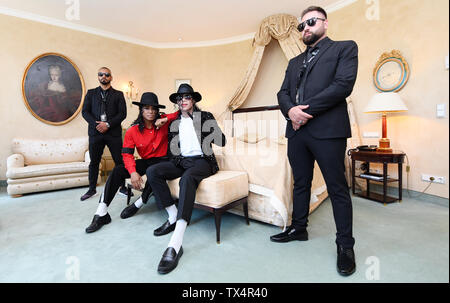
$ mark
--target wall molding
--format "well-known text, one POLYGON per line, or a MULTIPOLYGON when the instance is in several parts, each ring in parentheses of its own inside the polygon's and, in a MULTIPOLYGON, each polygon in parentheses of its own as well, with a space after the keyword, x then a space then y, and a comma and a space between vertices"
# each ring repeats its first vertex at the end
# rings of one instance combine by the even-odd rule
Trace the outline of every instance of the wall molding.
POLYGON ((337 11, 358 1, 359 0, 339 0, 332 4, 325 7, 324 9, 326 10, 327 14, 337 11))
MULTIPOLYGON (((71 22, 43 16, 2 6, 0 6, 0 14, 11 16, 46 24, 91 34, 146 47, 160 49, 183 48, 208 47, 235 43, 253 39, 255 32, 245 34, 221 39, 205 41, 189 42, 182 42, 164 43, 147 41, 99 29, 71 22)), ((332 4, 323 8, 329 13, 339 10, 357 1, 358 0, 340 0, 332 4)))

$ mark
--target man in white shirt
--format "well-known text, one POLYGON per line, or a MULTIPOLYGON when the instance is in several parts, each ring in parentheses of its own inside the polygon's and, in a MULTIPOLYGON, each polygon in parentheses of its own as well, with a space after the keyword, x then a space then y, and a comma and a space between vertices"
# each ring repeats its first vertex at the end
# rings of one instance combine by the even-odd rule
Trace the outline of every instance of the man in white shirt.
POLYGON ((190 220, 194 206, 196 191, 201 180, 215 174, 219 168, 211 146, 212 143, 223 147, 226 142, 225 137, 212 114, 201 110, 196 105, 202 98, 200 93, 194 91, 189 84, 181 84, 176 94, 172 94, 169 98, 172 102, 177 104, 180 110, 178 118, 171 123, 169 130, 169 144, 168 153, 170 161, 152 166, 147 172, 147 180, 153 191, 157 204, 165 208, 169 216, 168 220, 160 227, 153 231, 155 236, 161 236, 174 231, 168 246, 162 257, 158 267, 158 273, 163 274, 169 273, 176 267, 183 252, 182 243, 185 230, 190 220), (178 208, 176 207, 167 184, 167 180, 173 180, 181 176, 178 208))

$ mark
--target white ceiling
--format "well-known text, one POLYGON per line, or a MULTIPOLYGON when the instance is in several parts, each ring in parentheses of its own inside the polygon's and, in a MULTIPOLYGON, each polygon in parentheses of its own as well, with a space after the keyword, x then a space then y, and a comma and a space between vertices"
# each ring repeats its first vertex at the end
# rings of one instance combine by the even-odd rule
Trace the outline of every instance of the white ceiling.
POLYGON ((298 17, 303 9, 310 5, 320 5, 330 12, 357 0, 198 0, 68 0, 0 0, 0 13, 11 15, 51 24, 80 30, 131 42, 157 47, 164 47, 213 43, 217 44, 242 40, 251 38, 262 19, 270 15, 280 13, 288 13, 298 17), (79 20, 67 20, 66 15, 77 1, 80 5, 79 20))

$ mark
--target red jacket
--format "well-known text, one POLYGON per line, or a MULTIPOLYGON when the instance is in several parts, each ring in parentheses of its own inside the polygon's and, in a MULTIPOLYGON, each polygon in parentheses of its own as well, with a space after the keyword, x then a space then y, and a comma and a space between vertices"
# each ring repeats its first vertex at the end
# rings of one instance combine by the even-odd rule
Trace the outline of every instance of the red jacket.
POLYGON ((144 128, 142 134, 139 130, 139 125, 134 125, 127 130, 124 138, 122 154, 124 164, 129 173, 131 174, 136 171, 136 164, 134 156, 134 148, 136 147, 139 156, 143 159, 147 159, 155 157, 163 157, 167 155, 168 141, 168 130, 170 123, 178 117, 178 111, 173 113, 161 116, 162 118, 167 117, 169 121, 163 125, 160 129, 152 128, 153 129, 144 128))

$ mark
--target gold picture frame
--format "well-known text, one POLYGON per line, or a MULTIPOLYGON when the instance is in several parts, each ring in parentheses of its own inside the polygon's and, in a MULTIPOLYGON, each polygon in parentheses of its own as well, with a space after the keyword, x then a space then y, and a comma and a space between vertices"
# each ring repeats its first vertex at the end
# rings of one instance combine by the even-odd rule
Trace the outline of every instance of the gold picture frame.
POLYGON ((44 123, 52 125, 62 125, 67 123, 74 119, 82 109, 85 92, 85 87, 83 78, 79 69, 68 57, 58 53, 49 52, 40 55, 33 59, 28 65, 25 70, 22 81, 22 94, 25 105, 32 115, 39 120, 44 123))
POLYGON ((373 72, 373 81, 375 86, 378 91, 383 92, 397 92, 401 90, 406 84, 408 80, 410 75, 410 71, 409 66, 406 60, 402 55, 400 51, 396 50, 392 50, 391 52, 386 52, 382 54, 375 65, 373 72))

